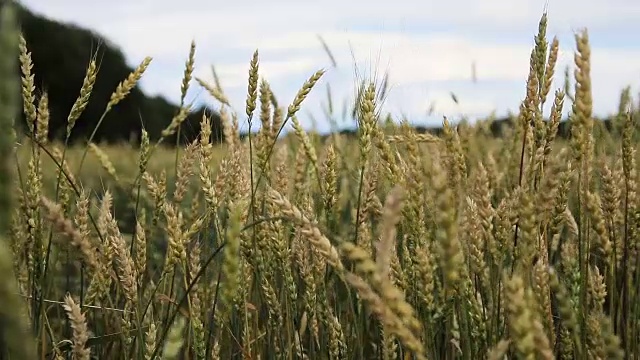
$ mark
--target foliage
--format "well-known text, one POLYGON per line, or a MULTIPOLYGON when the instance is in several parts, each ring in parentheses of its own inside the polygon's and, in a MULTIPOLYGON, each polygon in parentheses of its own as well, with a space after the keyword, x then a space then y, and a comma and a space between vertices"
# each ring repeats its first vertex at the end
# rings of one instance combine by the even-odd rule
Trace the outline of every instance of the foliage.
MULTIPOLYGON (((95 130, 93 141, 112 143, 134 141, 139 144, 142 127, 146 129, 152 141, 159 139, 162 131, 179 111, 179 107, 169 102, 161 96, 150 97, 146 95, 135 85, 129 93, 118 105, 105 114, 102 122, 100 120, 112 94, 120 82, 128 77, 135 70, 128 66, 122 53, 118 48, 99 35, 71 24, 60 23, 35 14, 18 4, 17 13, 22 32, 31 53, 34 94, 39 97, 46 93, 49 101, 49 140, 65 140, 68 117, 78 95, 77 91, 83 84, 87 70, 93 60, 98 70, 92 85, 91 92, 85 107, 69 139, 72 144, 80 140, 87 140, 95 130)), ((218 114, 204 106, 199 106, 188 111, 180 141, 184 143, 191 141, 198 136, 200 119, 205 112, 210 115, 216 142, 221 141, 220 122, 218 114)), ((175 136, 167 143, 176 144, 175 136)), ((19 123, 24 130, 25 120, 19 123)))

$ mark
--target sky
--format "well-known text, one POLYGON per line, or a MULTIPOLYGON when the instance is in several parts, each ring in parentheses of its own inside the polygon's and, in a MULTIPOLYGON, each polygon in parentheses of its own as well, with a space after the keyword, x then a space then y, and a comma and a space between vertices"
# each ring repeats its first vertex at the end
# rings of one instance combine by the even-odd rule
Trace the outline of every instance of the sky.
MULTIPOLYGON (((250 1, 171 0, 110 0, 21 0, 29 9, 52 19, 70 23, 94 30, 122 50, 130 66, 135 67, 147 56, 154 58, 139 86, 149 95, 163 95, 174 103, 179 103, 181 80, 191 41, 196 43, 196 76, 213 84, 211 67, 215 67, 222 86, 234 109, 243 118, 250 60, 255 49, 259 51, 259 72, 269 83, 281 105, 289 104, 306 79, 319 69, 326 69, 325 74, 303 103, 299 118, 304 128, 329 131, 326 112, 329 92, 337 125, 353 127, 352 121, 342 122, 342 103, 353 98, 358 79, 381 78, 387 72, 389 76, 389 91, 381 107, 398 119, 405 117, 416 125, 440 125, 443 115, 455 122, 463 115, 473 120, 494 113, 500 116, 516 111, 524 96, 530 55, 541 14, 546 9, 549 17, 547 39, 557 36, 560 42, 560 52, 553 89, 563 86, 565 66, 572 66, 576 32, 587 28, 592 49, 592 78, 595 114, 602 116, 616 111, 622 88, 631 85, 633 95, 640 92, 640 0, 398 0, 394 1, 352 0, 295 1, 290 0, 250 1), (319 40, 320 34, 337 60, 335 68, 319 40), (452 92, 458 100, 457 104, 451 99, 452 92), (476 81, 471 81, 474 66, 476 81)), ((194 80, 187 100, 220 107, 194 80)))

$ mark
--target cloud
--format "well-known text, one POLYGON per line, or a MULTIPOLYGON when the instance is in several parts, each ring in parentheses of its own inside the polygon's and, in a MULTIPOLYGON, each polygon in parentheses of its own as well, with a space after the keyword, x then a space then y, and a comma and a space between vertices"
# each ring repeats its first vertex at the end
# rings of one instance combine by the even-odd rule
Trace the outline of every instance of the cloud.
MULTIPOLYGON (((440 115, 455 116, 462 113, 483 116, 494 110, 500 113, 510 110, 515 111, 524 95, 530 53, 541 12, 547 7, 549 11, 548 37, 559 36, 561 50, 554 87, 562 86, 563 67, 573 64, 574 30, 588 26, 592 45, 592 74, 596 112, 601 115, 615 110, 622 86, 633 85, 635 90, 640 79, 640 40, 632 36, 640 22, 640 2, 633 0, 617 0, 615 6, 604 0, 522 0, 374 1, 354 0, 349 1, 327 0, 315 3, 280 0, 265 2, 238 1, 218 3, 201 0, 184 0, 179 3, 163 0, 92 2, 73 0, 23 0, 27 6, 52 18, 73 22, 94 29, 122 48, 133 67, 147 55, 155 57, 141 84, 148 93, 165 95, 175 101, 179 96, 180 82, 191 39, 197 41, 196 75, 211 81, 211 63, 215 66, 228 96, 240 112, 244 105, 249 62, 254 49, 260 50, 260 72, 268 81, 282 103, 291 101, 302 84, 316 70, 324 68, 327 72, 302 107, 318 116, 327 96, 326 85, 330 84, 334 102, 341 103, 344 97, 352 97, 358 77, 389 72, 390 93, 385 102, 385 108, 421 121, 440 122, 440 115), (338 68, 333 68, 317 37, 319 33, 327 43, 337 60, 338 68), (434 101, 437 117, 426 117, 426 111, 434 101), (475 63, 478 83, 471 83, 471 67, 475 63), (458 106, 451 101, 451 91, 461 99, 458 106)), ((201 101, 212 101, 194 82, 190 96, 201 101)))
MULTIPOLYGON (((566 24, 573 26, 609 26, 614 22, 631 24, 640 20, 640 4, 634 0, 616 0, 615 6, 608 0, 569 0, 559 1, 537 0, 493 0, 475 1, 471 0, 427 1, 405 0, 392 2, 356 0, 347 1, 333 0, 312 3, 287 0, 277 0, 266 2, 240 0, 229 2, 216 3, 204 0, 184 0, 179 3, 168 0, 141 0, 134 2, 123 0, 113 0, 109 2, 88 2, 77 0, 52 0, 45 2, 34 0, 23 0, 26 4, 58 18, 76 21, 96 22, 92 26, 114 26, 120 22, 159 18, 167 15, 178 20, 186 16, 193 19, 192 24, 199 24, 210 32, 223 32, 229 28, 209 25, 218 23, 231 24, 233 28, 243 27, 247 29, 259 28, 269 31, 264 25, 270 23, 276 32, 288 28, 314 27, 324 24, 329 28, 339 24, 348 25, 365 22, 381 24, 387 23, 427 21, 452 27, 467 26, 497 27, 526 28, 536 22, 541 12, 547 7, 551 15, 551 23, 566 24)), ((180 21, 177 30, 189 24, 180 21)))
MULTIPOLYGON (((311 57, 298 57, 287 60, 277 61, 270 61, 268 60, 259 62, 259 70, 261 74, 271 81, 277 81, 290 75, 295 72, 296 73, 302 72, 309 73, 316 69, 317 61, 311 57)), ((216 67, 216 71, 220 77, 224 80, 225 87, 247 87, 247 82, 249 65, 249 61, 245 64, 226 64, 216 67)))

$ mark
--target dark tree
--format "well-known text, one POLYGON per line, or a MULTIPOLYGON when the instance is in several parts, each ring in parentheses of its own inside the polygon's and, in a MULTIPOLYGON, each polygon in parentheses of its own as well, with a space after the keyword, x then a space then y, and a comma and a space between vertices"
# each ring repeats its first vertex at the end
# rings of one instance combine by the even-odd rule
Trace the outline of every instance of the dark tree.
MULTIPOLYGON (((127 63, 123 53, 114 45, 100 35, 74 25, 57 22, 33 13, 22 6, 19 6, 18 16, 23 34, 32 57, 37 100, 45 90, 49 96, 50 120, 50 139, 64 140, 66 130, 67 117, 78 95, 90 61, 95 58, 99 68, 91 96, 86 108, 77 122, 71 135, 71 142, 88 139, 98 123, 114 90, 134 70, 127 63)), ((148 131, 152 141, 157 139, 179 109, 162 97, 148 97, 136 86, 128 96, 108 113, 97 130, 94 141, 116 142, 134 140, 139 142, 142 126, 148 131)), ((222 138, 221 124, 219 115, 210 109, 200 108, 189 115, 181 132, 182 142, 196 138, 199 132, 199 123, 204 110, 211 118, 214 141, 222 138)), ((22 126, 27 129, 23 113, 22 126)), ((175 138, 167 143, 175 145, 175 138)))

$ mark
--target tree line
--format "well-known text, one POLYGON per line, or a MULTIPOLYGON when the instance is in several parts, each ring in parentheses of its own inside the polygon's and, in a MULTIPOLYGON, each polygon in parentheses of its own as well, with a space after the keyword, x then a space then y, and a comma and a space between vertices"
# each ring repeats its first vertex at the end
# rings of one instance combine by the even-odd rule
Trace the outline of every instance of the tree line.
MULTIPOLYGON (((99 61, 99 70, 90 100, 75 126, 70 138, 71 143, 88 139, 101 117, 113 91, 135 69, 127 64, 125 57, 119 48, 97 33, 77 26, 52 20, 36 14, 18 3, 18 17, 23 34, 32 57, 36 91, 36 99, 46 90, 49 99, 50 119, 50 140, 62 140, 65 136, 67 117, 79 93, 90 60, 95 56, 99 61)), ((128 96, 108 113, 95 134, 93 141, 112 143, 125 141, 139 143, 142 128, 147 131, 152 141, 157 140, 179 110, 178 106, 161 96, 148 96, 135 86, 128 96)), ((206 106, 200 106, 189 113, 181 128, 179 144, 184 144, 197 138, 200 131, 200 122, 205 111, 211 119, 213 142, 220 142, 224 140, 219 113, 206 106)), ((502 118, 494 121, 488 130, 495 136, 501 136, 505 127, 513 125, 513 119, 502 118)), ((597 127, 603 131, 615 130, 616 117, 603 119, 597 127)), ((559 137, 568 137, 570 132, 570 122, 563 121, 557 131, 559 137)), ((438 127, 419 127, 418 131, 439 135, 442 129, 438 127)), ((176 134, 166 140, 167 144, 176 144, 176 134)), ((344 135, 355 135, 355 130, 341 130, 344 135)), ((25 114, 20 122, 22 129, 26 129, 25 114)))
MULTIPOLYGON (((106 107, 111 95, 121 81, 127 78, 134 68, 128 65, 124 56, 120 49, 98 34, 71 24, 61 23, 36 14, 19 4, 18 9, 18 18, 33 64, 32 73, 34 74, 36 102, 46 90, 48 98, 50 115, 49 136, 51 140, 64 140, 68 115, 79 94, 89 62, 94 57, 98 63, 99 69, 90 99, 84 111, 76 123, 70 138, 71 143, 88 139, 96 126, 106 107)), ((132 140, 137 143, 140 139, 142 127, 147 131, 152 141, 157 140, 180 108, 161 96, 147 96, 136 86, 125 99, 107 113, 92 141, 113 143, 132 140)), ((212 137, 220 142, 223 138, 219 113, 205 106, 200 106, 190 112, 181 129, 181 144, 197 138, 200 122, 205 111, 211 119, 213 130, 212 137)), ((20 122, 22 130, 27 130, 24 113, 20 122)), ((166 139, 168 144, 176 144, 175 134, 172 138, 166 139)))

